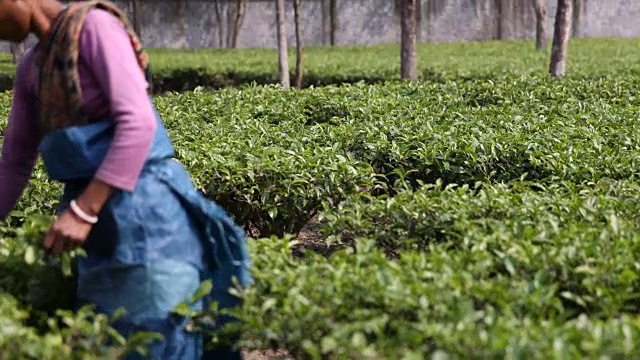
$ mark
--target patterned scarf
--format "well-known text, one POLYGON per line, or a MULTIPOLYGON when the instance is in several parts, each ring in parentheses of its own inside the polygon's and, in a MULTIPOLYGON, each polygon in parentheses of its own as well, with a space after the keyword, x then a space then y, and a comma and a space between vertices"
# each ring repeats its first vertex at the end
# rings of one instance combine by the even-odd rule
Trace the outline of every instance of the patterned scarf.
POLYGON ((39 71, 39 98, 38 102, 40 126, 44 134, 50 131, 70 126, 83 125, 90 121, 82 106, 82 93, 77 65, 79 56, 80 36, 87 13, 93 8, 97 8, 105 10, 116 16, 125 27, 127 31, 136 54, 139 66, 144 73, 149 84, 149 92, 151 92, 151 80, 148 56, 145 52, 138 37, 135 33, 125 14, 114 4, 108 1, 82 1, 67 6, 53 23, 48 41, 39 43, 35 55, 35 65, 39 71))

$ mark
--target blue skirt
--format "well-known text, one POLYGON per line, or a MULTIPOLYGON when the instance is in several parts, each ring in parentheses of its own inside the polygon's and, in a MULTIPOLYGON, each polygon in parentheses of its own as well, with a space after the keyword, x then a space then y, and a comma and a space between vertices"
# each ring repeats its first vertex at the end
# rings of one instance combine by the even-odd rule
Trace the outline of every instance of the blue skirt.
MULTIPOLYGON (((79 258, 77 268, 77 291, 78 305, 95 304, 99 313, 112 314, 121 307, 127 312, 114 326, 125 337, 139 331, 149 331, 161 334, 165 339, 156 342, 150 347, 151 359, 239 359, 240 353, 229 348, 205 352, 201 334, 190 333, 185 330, 186 319, 171 313, 181 303, 190 303, 192 310, 199 311, 208 307, 211 301, 217 301, 223 308, 239 305, 241 301, 226 291, 234 285, 234 276, 240 285, 248 281, 243 271, 242 257, 230 250, 235 239, 223 244, 202 239, 217 240, 211 230, 217 230, 220 234, 229 232, 230 221, 222 212, 215 217, 210 215, 222 210, 196 193, 185 169, 175 161, 166 159, 144 169, 134 193, 119 192, 108 201, 100 215, 100 221, 92 230, 84 246, 88 256, 79 258), (194 303, 189 302, 203 280, 212 279, 215 285, 211 295, 194 303), (227 268, 227 272, 214 270, 227 268)), ((74 192, 70 186, 64 197, 71 199, 74 192)), ((140 358, 132 354, 128 359, 140 358)))
MULTIPOLYGON (((229 289, 235 287, 245 288, 250 283, 250 264, 244 231, 235 224, 221 207, 198 192, 184 167, 173 159, 173 148, 158 118, 159 127, 152 148, 133 192, 116 191, 105 204, 83 247, 88 256, 77 258, 77 305, 94 304, 99 312, 111 315, 119 308, 125 308, 126 314, 114 326, 125 338, 137 331, 150 331, 160 333, 164 339, 153 344, 150 349, 152 359, 174 360, 209 359, 239 359, 239 353, 228 348, 205 352, 201 334, 190 334, 185 328, 186 319, 172 313, 179 303, 189 302, 203 280, 212 279, 213 291, 202 300, 191 304, 193 310, 207 309, 211 302, 216 302, 221 310, 241 305, 241 299, 229 294, 229 289)), ((46 135, 40 147, 46 169, 50 177, 66 184, 58 212, 66 210, 70 201, 83 191, 102 161, 113 135, 113 122, 107 120, 93 124, 62 129, 46 135)), ((230 320, 221 316, 217 325, 230 320)))

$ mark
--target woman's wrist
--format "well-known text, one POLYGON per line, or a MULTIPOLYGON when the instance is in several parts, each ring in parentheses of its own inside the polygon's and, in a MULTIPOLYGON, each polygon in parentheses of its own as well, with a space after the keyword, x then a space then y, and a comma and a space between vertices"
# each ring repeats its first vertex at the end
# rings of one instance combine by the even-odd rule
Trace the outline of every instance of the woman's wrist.
POLYGON ((76 202, 79 208, 85 213, 90 216, 97 216, 108 199, 115 189, 110 185, 96 179, 93 179, 81 195, 76 198, 76 202))
POLYGON ((81 220, 92 225, 97 223, 99 218, 95 215, 91 215, 86 212, 77 204, 76 200, 72 200, 70 203, 70 208, 75 216, 81 220))

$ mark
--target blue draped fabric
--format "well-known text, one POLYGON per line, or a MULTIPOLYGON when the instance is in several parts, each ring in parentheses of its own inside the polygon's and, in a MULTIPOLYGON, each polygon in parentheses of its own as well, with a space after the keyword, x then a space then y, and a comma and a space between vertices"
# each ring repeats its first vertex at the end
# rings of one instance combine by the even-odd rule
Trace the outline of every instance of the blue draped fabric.
MULTIPOLYGON (((194 311, 207 307, 214 300, 221 309, 241 305, 240 299, 228 293, 228 289, 235 286, 234 277, 242 288, 251 284, 250 262, 244 233, 215 202, 207 199, 198 192, 184 167, 174 160, 174 148, 159 117, 156 113, 158 125, 153 144, 134 192, 116 191, 105 204, 83 247, 88 256, 78 258, 77 275, 77 299, 79 304, 92 303, 100 311, 110 314, 122 306, 128 313, 115 327, 125 336, 139 330, 160 332, 166 339, 153 345, 151 359, 167 359, 238 358, 238 353, 224 349, 206 353, 203 349, 202 338, 184 331, 185 320, 171 313, 177 304, 190 300, 202 281, 212 278, 214 287, 209 296, 193 305, 194 311)), ((88 125, 70 127, 48 133, 39 147, 44 164, 50 178, 64 183, 64 191, 58 211, 63 212, 68 206, 69 202, 80 194, 91 180, 105 156, 114 133, 115 123, 108 118, 88 125)), ((220 322, 231 320, 221 317, 220 322)))

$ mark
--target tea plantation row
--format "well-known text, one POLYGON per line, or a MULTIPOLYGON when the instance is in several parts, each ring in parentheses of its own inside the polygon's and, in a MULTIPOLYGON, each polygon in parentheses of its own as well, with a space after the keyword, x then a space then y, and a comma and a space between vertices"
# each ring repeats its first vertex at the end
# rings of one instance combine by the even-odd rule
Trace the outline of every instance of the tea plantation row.
POLYGON ((377 194, 393 194, 404 186, 413 188, 424 182, 433 183, 439 178, 445 183, 468 184, 525 179, 545 183, 554 183, 561 180, 582 183, 604 179, 624 180, 636 175, 640 164, 637 156, 640 142, 635 110, 639 100, 633 93, 637 86, 631 81, 581 81, 556 83, 533 79, 493 84, 489 82, 371 86, 313 89, 300 93, 279 91, 274 88, 252 88, 222 91, 215 93, 178 94, 156 99, 162 113, 173 114, 165 119, 179 149, 179 157, 193 173, 204 192, 222 204, 244 224, 256 227, 258 237, 297 232, 313 215, 322 201, 335 204, 347 196, 365 191, 377 194))
MULTIPOLYGON (((633 76, 607 79, 569 79, 558 82, 534 77, 508 77, 500 81, 453 81, 438 83, 364 85, 288 91, 267 87, 248 87, 211 93, 202 90, 153 98, 177 147, 179 160, 190 170, 199 189, 222 205, 259 240, 250 241, 256 283, 245 294, 247 305, 240 311, 243 346, 250 348, 280 347, 297 356, 315 358, 491 358, 614 358, 637 353, 640 330, 637 299, 640 294, 638 251, 640 244, 638 161, 640 152, 637 119, 639 80, 633 76), (325 240, 344 247, 330 255, 308 252, 301 259, 290 256, 297 243, 286 234, 295 234, 317 214, 325 240)), ((39 166, 16 211, 0 231, 2 264, 0 320, 15 330, 0 338, 0 354, 43 359, 72 350, 96 354, 110 335, 105 324, 94 326, 73 314, 60 314, 68 327, 64 330, 42 323, 42 312, 69 305, 60 288, 69 284, 43 260, 37 247, 59 193, 59 185, 49 183, 39 166), (23 321, 20 312, 33 305, 28 321, 23 321)), ((127 350, 124 344, 111 350, 127 350)))
MULTIPOLYGON (((150 49, 154 80, 154 87, 157 92, 190 90, 198 86, 218 88, 256 83, 264 85, 278 83, 278 57, 275 49, 214 49, 182 50, 150 49)), ((427 81, 443 82, 451 80, 500 79, 516 75, 545 75, 548 69, 549 53, 536 52, 533 41, 502 41, 447 44, 419 44, 418 49, 420 78, 427 81)), ((304 50, 304 87, 363 82, 369 84, 398 79, 400 74, 399 49, 398 45, 383 45, 372 47, 309 47, 304 50)), ((609 75, 636 76, 640 63, 640 39, 572 39, 569 45, 569 60, 567 64, 568 77, 594 79, 609 75)), ((8 53, 0 58, 0 90, 10 90, 15 72, 8 53)), ((291 48, 289 52, 290 60, 290 70, 293 77, 295 49, 291 48)))

